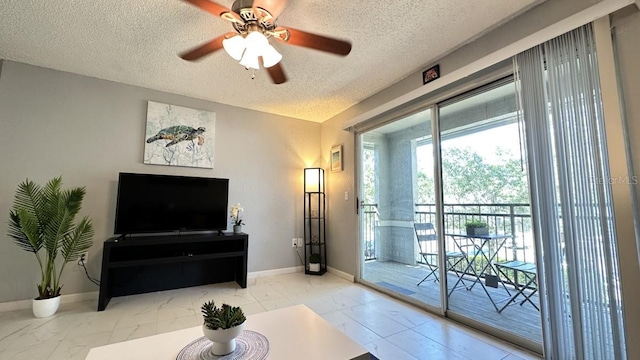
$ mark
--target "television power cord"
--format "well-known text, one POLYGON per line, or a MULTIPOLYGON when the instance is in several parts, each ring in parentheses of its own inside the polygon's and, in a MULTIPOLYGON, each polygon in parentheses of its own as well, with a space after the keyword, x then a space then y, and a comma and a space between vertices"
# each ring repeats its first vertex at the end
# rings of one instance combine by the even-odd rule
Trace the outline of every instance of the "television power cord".
POLYGON ((86 267, 84 256, 83 256, 79 259, 78 260, 78 264, 82 266, 87 277, 90 281, 96 285, 100 286, 100 281, 90 276, 86 267))
POLYGON ((296 248, 296 252, 300 260, 302 265, 305 265, 305 263, 300 254, 299 250, 297 249, 296 248))

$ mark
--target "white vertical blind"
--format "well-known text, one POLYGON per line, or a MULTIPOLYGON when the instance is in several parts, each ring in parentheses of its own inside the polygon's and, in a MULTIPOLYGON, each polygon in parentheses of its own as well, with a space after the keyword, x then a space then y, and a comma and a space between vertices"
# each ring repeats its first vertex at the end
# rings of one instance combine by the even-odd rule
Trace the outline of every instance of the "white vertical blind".
POLYGON ((626 359, 617 247, 614 224, 609 168, 607 160, 603 114, 595 48, 591 24, 582 27, 515 56, 514 61, 521 113, 524 119, 534 224, 539 269, 545 357, 549 359, 626 359))

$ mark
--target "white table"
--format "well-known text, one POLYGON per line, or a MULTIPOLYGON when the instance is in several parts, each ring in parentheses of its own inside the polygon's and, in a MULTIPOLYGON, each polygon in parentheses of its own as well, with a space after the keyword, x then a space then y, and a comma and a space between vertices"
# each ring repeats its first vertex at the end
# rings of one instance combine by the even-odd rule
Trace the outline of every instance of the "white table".
MULTIPOLYGON (((268 359, 285 360, 289 359, 296 360, 302 359, 309 360, 346 359, 369 360, 369 354, 366 349, 349 338, 304 305, 298 305, 286 308, 248 316, 245 330, 252 330, 262 334, 269 340, 270 348, 268 359)), ((156 360, 167 359, 175 359, 181 349, 194 340, 202 336, 202 326, 196 327, 108 345, 94 348, 89 351, 86 360, 99 360, 152 359, 156 360)))

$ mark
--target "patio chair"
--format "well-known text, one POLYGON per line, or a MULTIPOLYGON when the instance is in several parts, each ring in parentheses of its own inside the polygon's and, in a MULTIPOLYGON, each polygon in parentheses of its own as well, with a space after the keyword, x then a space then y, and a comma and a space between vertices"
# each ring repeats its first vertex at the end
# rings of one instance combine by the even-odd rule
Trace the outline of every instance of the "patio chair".
MULTIPOLYGON (((428 274, 417 284, 418 286, 428 278, 433 275, 435 282, 439 281, 438 274, 438 244, 436 231, 432 223, 414 223, 414 228, 418 245, 419 252, 428 268, 428 274)), ((454 271, 458 277, 463 276, 461 272, 455 268, 459 263, 465 259, 463 252, 451 252, 447 251, 446 253, 447 271, 454 271)))
POLYGON ((522 306, 525 302, 529 302, 535 309, 539 311, 539 307, 530 298, 538 291, 537 282, 537 269, 536 264, 514 260, 505 262, 495 263, 495 267, 501 275, 512 282, 515 288, 515 292, 506 302, 498 311, 499 314, 509 305, 516 302, 519 296, 523 296, 525 298, 518 303, 522 306), (521 285, 518 280, 518 272, 524 273, 525 283, 521 285), (508 270, 511 270, 513 274, 513 281, 508 275, 508 270), (532 290, 527 294, 525 290, 532 290))

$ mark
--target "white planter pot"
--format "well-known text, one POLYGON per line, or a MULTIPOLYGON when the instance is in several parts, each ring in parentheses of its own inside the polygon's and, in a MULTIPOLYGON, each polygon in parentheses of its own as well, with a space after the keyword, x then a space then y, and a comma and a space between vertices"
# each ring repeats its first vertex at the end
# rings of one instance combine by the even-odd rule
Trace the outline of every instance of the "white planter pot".
POLYGON ((60 303, 61 295, 53 298, 39 300, 37 299, 33 299, 32 307, 34 316, 40 318, 48 317, 56 313, 59 307, 60 303))
POLYGON ((309 266, 309 270, 313 272, 319 272, 320 270, 320 263, 310 263, 309 266))
POLYGON ((208 329, 203 323, 203 330, 204 336, 212 342, 211 351, 214 355, 225 355, 233 352, 236 348, 236 339, 245 328, 246 321, 238 326, 228 329, 222 329, 214 330, 208 329))

